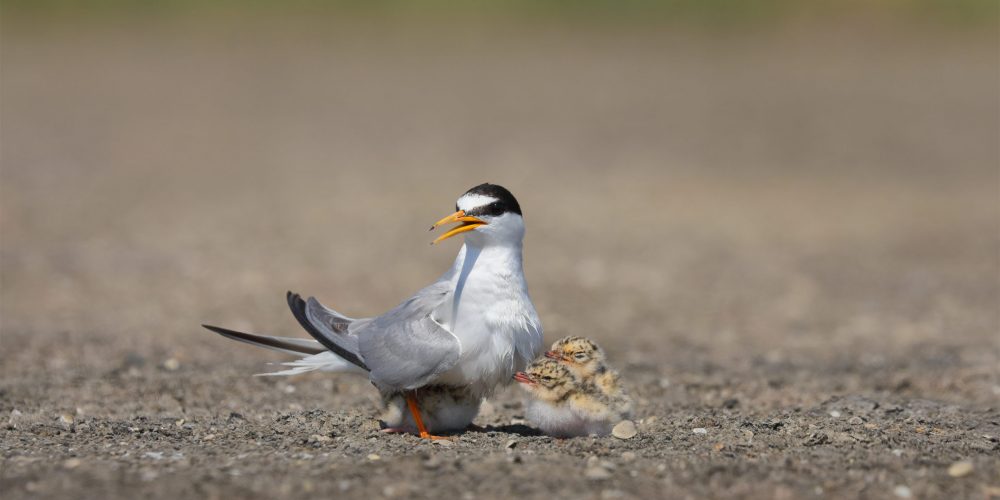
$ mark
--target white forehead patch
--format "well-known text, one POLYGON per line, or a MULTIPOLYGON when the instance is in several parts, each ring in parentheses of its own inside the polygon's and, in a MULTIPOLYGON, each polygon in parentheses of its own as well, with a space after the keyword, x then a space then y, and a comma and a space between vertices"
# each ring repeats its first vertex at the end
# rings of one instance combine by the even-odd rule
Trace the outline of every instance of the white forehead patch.
POLYGON ((499 199, 492 197, 479 194, 465 194, 458 199, 457 204, 459 210, 468 211, 478 207, 481 207, 497 201, 499 199))

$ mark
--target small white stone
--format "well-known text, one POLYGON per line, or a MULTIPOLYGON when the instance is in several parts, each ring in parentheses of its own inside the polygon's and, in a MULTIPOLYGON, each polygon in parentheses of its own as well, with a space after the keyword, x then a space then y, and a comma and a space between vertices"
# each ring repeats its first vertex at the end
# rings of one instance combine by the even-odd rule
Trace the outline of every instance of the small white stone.
POLYGON ((708 432, 706 428, 695 428, 691 431, 695 434, 707 434, 708 432))
POLYGON ((622 439, 629 439, 637 435, 637 430, 634 422, 630 420, 623 420, 614 426, 612 430, 612 435, 617 438, 622 439))
POLYGON ((974 466, 971 461, 966 460, 953 463, 948 469, 948 474, 952 477, 958 478, 966 476, 973 472, 974 466))
POLYGON ((180 366, 180 362, 175 358, 170 358, 164 361, 163 366, 166 370, 170 371, 174 371, 178 370, 180 366))
POLYGON ((381 457, 377 454, 376 454, 372 453, 374 454, 369 454, 367 457, 368 460, 373 461, 377 461, 381 459, 381 457))
POLYGON ((893 449, 892 452, 893 455, 897 457, 901 457, 903 454, 904 453, 902 449, 893 449))
POLYGON ((838 418, 842 415, 841 414, 839 411, 835 410, 829 412, 829 415, 834 418, 838 418))
POLYGON ((894 488, 893 492, 895 496, 902 498, 912 498, 912 493, 910 488, 904 485, 899 485, 894 488))

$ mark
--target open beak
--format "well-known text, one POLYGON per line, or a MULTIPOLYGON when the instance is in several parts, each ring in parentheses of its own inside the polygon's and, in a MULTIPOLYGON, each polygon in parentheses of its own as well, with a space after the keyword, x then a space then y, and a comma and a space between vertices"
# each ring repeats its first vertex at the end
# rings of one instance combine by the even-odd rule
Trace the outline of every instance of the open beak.
POLYGON ((546 358, 553 359, 559 361, 569 361, 561 355, 554 351, 546 351, 544 354, 546 358))
POLYGON ((513 376, 514 380, 520 383, 530 385, 534 385, 535 381, 531 379, 528 375, 523 372, 518 372, 513 376))
POLYGON ((430 243, 434 244, 461 233, 473 230, 480 226, 488 224, 484 221, 474 216, 466 216, 464 211, 460 210, 441 219, 431 226, 430 230, 433 230, 442 225, 455 222, 459 222, 461 224, 449 230, 430 243))

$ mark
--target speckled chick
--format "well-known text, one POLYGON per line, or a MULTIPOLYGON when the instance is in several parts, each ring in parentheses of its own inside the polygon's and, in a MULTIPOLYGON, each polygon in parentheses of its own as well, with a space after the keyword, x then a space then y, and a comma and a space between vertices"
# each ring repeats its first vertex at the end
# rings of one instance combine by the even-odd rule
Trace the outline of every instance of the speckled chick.
POLYGON ((589 339, 576 336, 569 336, 556 341, 545 354, 548 358, 556 360, 562 363, 570 369, 576 377, 586 383, 591 383, 596 386, 610 403, 614 410, 625 418, 630 418, 632 411, 632 401, 622 386, 617 372, 608 367, 603 349, 596 343, 589 339))
POLYGON ((609 434, 614 424, 624 418, 611 405, 596 386, 578 379, 568 367, 558 361, 542 358, 529 365, 524 372, 518 372, 514 377, 530 395, 526 405, 526 416, 529 422, 547 434, 556 437, 568 437, 609 434))

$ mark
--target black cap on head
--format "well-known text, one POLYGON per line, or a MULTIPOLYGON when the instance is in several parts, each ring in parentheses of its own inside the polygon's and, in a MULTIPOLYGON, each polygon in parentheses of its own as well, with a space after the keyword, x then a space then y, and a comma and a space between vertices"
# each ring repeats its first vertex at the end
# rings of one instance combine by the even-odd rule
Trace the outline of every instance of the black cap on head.
MULTIPOLYGON (((463 198, 476 199, 476 197, 480 197, 487 201, 493 199, 487 203, 481 204, 466 209, 466 215, 479 216, 485 215, 492 216, 499 216, 508 212, 515 213, 522 216, 521 209, 517 201, 511 193, 505 188, 499 185, 484 183, 470 189, 459 198, 460 203, 463 198)), ((456 211, 460 209, 459 204, 456 204, 456 211)))

